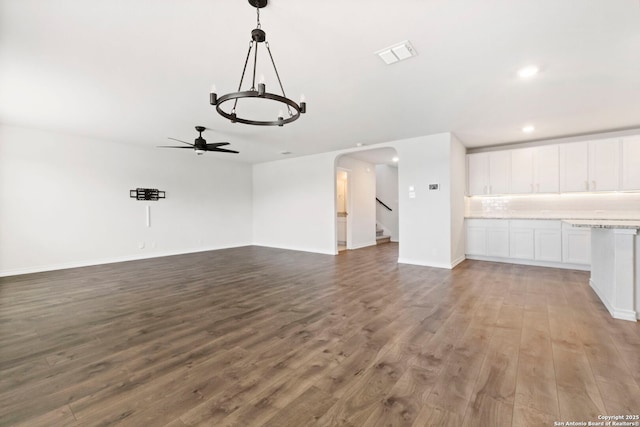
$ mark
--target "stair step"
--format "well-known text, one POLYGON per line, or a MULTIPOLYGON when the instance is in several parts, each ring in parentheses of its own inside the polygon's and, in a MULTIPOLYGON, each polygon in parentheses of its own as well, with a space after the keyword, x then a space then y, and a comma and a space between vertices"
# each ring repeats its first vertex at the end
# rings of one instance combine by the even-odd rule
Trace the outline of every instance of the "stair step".
POLYGON ((377 236, 376 240, 376 244, 390 243, 390 236, 377 236))

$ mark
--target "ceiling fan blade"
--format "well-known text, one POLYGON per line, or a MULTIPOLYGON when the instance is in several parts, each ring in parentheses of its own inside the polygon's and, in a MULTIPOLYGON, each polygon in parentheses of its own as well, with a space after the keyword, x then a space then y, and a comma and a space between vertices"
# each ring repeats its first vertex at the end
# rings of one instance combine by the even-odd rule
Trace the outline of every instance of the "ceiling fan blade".
POLYGON ((189 146, 158 146, 158 148, 177 148, 190 149, 194 149, 194 147, 193 146, 187 147, 189 146))
POLYGON ((188 142, 183 141, 178 139, 169 137, 168 139, 183 143, 189 145, 193 147, 195 145, 188 142))
POLYGON ((231 144, 228 142, 219 142, 217 143, 208 143, 206 144, 207 148, 214 148, 227 145, 231 144))
POLYGON ((230 153, 239 153, 239 151, 231 150, 220 148, 212 148, 205 151, 221 152, 230 153))

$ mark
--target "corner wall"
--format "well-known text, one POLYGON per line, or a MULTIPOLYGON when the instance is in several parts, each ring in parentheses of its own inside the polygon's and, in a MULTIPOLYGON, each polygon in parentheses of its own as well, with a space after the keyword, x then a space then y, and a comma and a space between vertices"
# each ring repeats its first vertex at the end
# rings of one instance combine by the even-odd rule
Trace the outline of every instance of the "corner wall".
POLYGON ((395 141, 391 145, 397 150, 399 159, 398 173, 399 185, 399 262, 404 263, 443 268, 453 268, 451 245, 451 133, 440 134, 395 141), (439 190, 429 190, 429 184, 439 184, 439 190))
POLYGON ((281 160, 253 165, 253 241, 255 245, 328 254, 336 254, 336 224, 335 154, 325 153, 317 155, 281 160))
POLYGON ((133 146, 11 126, 0 126, 0 276, 42 271, 247 245, 252 244, 251 211, 252 202, 251 165, 220 159, 207 155, 198 156, 187 150, 169 150, 133 146), (129 197, 129 190, 138 187, 156 188, 166 191, 166 199, 153 202, 138 201, 129 197), (146 224, 146 206, 150 206, 150 228, 146 224))
MULTIPOLYGON (((459 157, 459 148, 453 155, 451 134, 443 133, 368 146, 358 149, 344 150, 259 164, 253 166, 254 198, 254 244, 330 254, 336 254, 335 183, 336 158, 344 154, 379 148, 390 147, 396 150, 400 159, 398 170, 399 194, 399 262, 443 268, 452 268, 457 260, 452 257, 452 198, 456 197, 452 189, 452 180, 454 174, 458 192, 458 181, 464 182, 464 168, 451 167, 452 156, 459 157), (428 184, 437 183, 441 186, 438 191, 428 191, 428 184), (415 198, 409 196, 409 186, 414 188, 415 198)), ((460 213, 456 207, 454 215, 464 217, 464 208, 460 213)))
POLYGON ((466 208, 465 204, 466 184, 466 149, 461 142, 455 135, 451 135, 451 233, 451 258, 454 266, 461 262, 465 259, 465 230, 464 221, 466 208))

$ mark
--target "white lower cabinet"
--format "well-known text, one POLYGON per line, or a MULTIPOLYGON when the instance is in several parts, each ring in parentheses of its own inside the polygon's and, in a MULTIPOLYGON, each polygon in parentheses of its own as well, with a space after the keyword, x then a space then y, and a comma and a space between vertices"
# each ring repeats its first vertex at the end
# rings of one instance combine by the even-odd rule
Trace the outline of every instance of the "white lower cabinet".
POLYGON ((499 257, 508 256, 509 252, 509 224, 508 220, 485 219, 472 219, 467 221, 466 234, 466 253, 475 255, 499 257))
POLYGON ((562 224, 562 231, 563 247, 562 260, 566 263, 580 264, 587 265, 591 263, 591 229, 585 228, 574 227, 569 224, 562 224))
POLYGON ((466 254, 486 255, 486 228, 482 227, 467 225, 466 234, 466 254))
POLYGON ((509 257, 511 258, 529 260, 533 260, 535 256, 534 231, 533 221, 523 220, 510 220, 510 246, 509 257))
POLYGON ((509 231, 508 222, 504 221, 507 223, 502 226, 495 226, 487 228, 487 255, 497 257, 509 257, 509 231))
POLYGON ((566 264, 588 268, 590 263, 589 229, 576 229, 566 224, 562 224, 561 220, 518 220, 496 219, 466 219, 467 237, 467 255, 484 259, 494 258, 501 261, 539 265, 545 265, 561 267, 566 264))
POLYGON ((541 229, 535 230, 535 259, 541 261, 562 262, 562 241, 561 236, 560 223, 558 223, 558 230, 548 229, 541 229))

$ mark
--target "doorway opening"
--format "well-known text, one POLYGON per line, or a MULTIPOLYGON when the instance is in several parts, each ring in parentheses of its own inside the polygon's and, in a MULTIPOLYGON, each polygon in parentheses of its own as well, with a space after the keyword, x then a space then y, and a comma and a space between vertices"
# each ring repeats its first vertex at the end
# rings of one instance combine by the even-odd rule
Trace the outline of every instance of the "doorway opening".
POLYGON ((347 169, 337 168, 336 175, 336 219, 337 241, 337 248, 338 252, 346 250, 348 241, 348 230, 349 194, 349 172, 347 169))
POLYGON ((395 148, 388 147, 347 153, 336 158, 335 173, 335 210, 336 234, 335 239, 336 255, 340 252, 388 242, 399 242, 398 189, 398 175, 399 161, 395 148))

